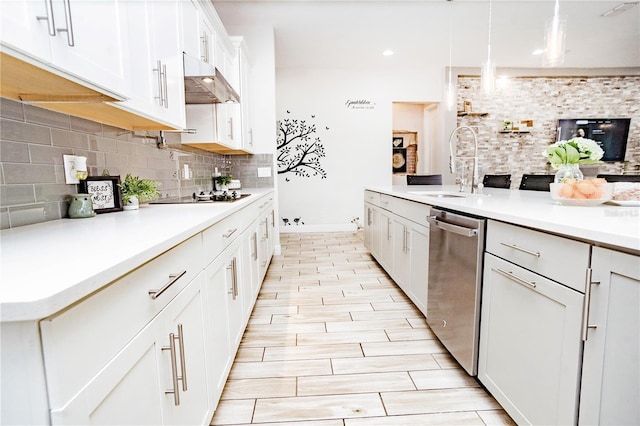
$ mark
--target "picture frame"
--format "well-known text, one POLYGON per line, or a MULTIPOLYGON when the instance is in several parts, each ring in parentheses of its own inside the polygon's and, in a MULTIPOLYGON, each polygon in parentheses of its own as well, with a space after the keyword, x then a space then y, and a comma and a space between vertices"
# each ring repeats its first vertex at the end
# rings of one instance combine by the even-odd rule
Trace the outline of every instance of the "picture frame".
POLYGON ((464 102, 463 100, 463 111, 466 112, 472 112, 472 102, 470 101, 465 100, 464 102))
POLYGON ((395 148, 400 148, 404 147, 404 138, 402 137, 393 137, 392 140, 392 146, 395 148))
POLYGON ((392 169, 393 173, 406 173, 407 169, 406 152, 406 148, 393 148, 392 165, 392 169))
POLYGON ((79 192, 92 194, 93 209, 97 214, 104 213, 114 212, 123 210, 123 205, 120 185, 120 176, 88 176, 85 180, 81 180, 79 184, 79 192))

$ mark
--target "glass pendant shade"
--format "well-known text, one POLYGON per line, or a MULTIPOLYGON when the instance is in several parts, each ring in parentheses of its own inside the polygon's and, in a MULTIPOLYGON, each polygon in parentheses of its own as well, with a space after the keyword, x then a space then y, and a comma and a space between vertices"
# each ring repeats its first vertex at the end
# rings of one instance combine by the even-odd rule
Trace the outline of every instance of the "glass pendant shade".
POLYGON ((564 64, 566 29, 567 21, 556 13, 553 17, 547 20, 545 28, 545 52, 543 58, 543 66, 548 67, 558 66, 564 64))
POLYGON ((452 111, 455 107, 456 103, 455 94, 455 86, 453 82, 449 81, 445 86, 445 98, 446 106, 448 111, 452 111))
POLYGON ((495 63, 488 57, 487 60, 482 66, 481 71, 481 86, 484 93, 490 93, 494 90, 495 86, 495 77, 496 67, 495 63))

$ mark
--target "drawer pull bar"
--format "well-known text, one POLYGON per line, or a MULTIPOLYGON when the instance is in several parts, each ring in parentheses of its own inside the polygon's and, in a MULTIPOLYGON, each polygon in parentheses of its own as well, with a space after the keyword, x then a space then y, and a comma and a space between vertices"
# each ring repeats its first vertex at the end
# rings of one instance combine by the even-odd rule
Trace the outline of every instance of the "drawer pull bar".
POLYGON ((540 257, 540 252, 535 252, 527 250, 523 248, 519 247, 514 244, 510 244, 502 242, 500 244, 513 249, 518 250, 525 253, 532 255, 536 257, 540 257))
POLYGON ((229 231, 225 234, 223 234, 224 239, 225 238, 228 238, 232 236, 237 230, 237 228, 233 228, 235 229, 227 230, 229 231))
POLYGON ((183 270, 178 274, 171 274, 169 275, 170 281, 161 288, 156 290, 149 290, 148 293, 150 297, 151 295, 152 301, 156 299, 183 276, 185 275, 187 271, 183 270))
POLYGON ((497 272, 506 277, 516 282, 531 288, 536 288, 536 283, 533 281, 528 281, 519 277, 515 275, 511 272, 503 270, 504 269, 496 268, 497 269, 491 268, 496 272, 497 272))

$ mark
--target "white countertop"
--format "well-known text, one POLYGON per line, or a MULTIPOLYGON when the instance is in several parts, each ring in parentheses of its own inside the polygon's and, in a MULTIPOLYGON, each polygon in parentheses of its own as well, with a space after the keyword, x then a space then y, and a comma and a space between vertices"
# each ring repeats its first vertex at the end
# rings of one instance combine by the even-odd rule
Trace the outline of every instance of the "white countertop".
POLYGON ((625 207, 606 204, 588 207, 566 206, 558 204, 552 200, 549 192, 515 190, 488 188, 483 189, 483 195, 466 193, 464 198, 435 198, 410 192, 438 191, 459 192, 458 186, 400 186, 370 187, 364 188, 375 191, 419 202, 472 214, 591 242, 597 245, 609 246, 640 255, 640 207, 625 207))
POLYGON ((232 203, 191 204, 169 205, 144 205, 138 210, 99 214, 92 218, 58 220, 0 231, 0 321, 37 320, 48 316, 93 292, 110 282, 251 203, 273 189, 243 189, 252 196, 232 203))

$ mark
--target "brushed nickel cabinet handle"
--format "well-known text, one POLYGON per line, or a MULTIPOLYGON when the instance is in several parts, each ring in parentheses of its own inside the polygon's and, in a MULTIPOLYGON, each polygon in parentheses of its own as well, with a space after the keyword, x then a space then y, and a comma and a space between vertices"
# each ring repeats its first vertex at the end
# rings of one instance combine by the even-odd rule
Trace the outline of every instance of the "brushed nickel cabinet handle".
POLYGON ((231 271, 231 287, 227 292, 227 294, 231 294, 233 296, 233 300, 237 299, 238 294, 237 277, 237 266, 236 259, 234 256, 229 264, 226 269, 231 271))
POLYGON ((527 287, 536 288, 536 283, 533 281, 528 281, 521 278, 513 274, 512 272, 503 270, 504 269, 496 268, 492 268, 494 271, 520 284, 527 286, 527 287))
POLYGON ((257 245, 257 232, 254 231, 251 238, 252 240, 252 250, 251 257, 255 262, 257 259, 257 250, 258 252, 257 245))
POLYGON ((591 285, 598 285, 601 283, 598 281, 592 281, 592 269, 587 267, 586 276, 586 280, 585 295, 583 307, 582 329, 581 332, 582 341, 587 341, 588 337, 588 328, 596 329, 598 325, 592 325, 588 323, 589 319, 590 309, 591 289, 591 285))
POLYGON ((161 288, 156 290, 149 290, 148 293, 150 297, 151 295, 152 301, 156 299, 163 293, 183 276, 186 274, 187 270, 183 270, 178 274, 171 274, 169 275, 170 281, 161 288))
POLYGON ((203 31, 201 38, 200 36, 203 52, 202 56, 201 54, 201 59, 205 62, 209 63, 209 58, 208 39, 208 35, 206 31, 203 31))
POLYGON ((60 32, 67 32, 67 40, 68 46, 73 47, 75 46, 71 11, 70 0, 63 0, 65 15, 66 24, 66 28, 58 28, 57 31, 60 32))
POLYGON ((536 257, 540 257, 540 252, 535 252, 516 246, 518 245, 501 242, 500 244, 513 249, 532 255, 536 257))
POLYGON ((184 345, 184 340, 183 325, 178 323, 178 334, 177 338, 178 340, 180 353, 181 375, 178 379, 182 382, 182 390, 187 391, 186 363, 184 345))
POLYGON ((237 228, 233 228, 235 229, 231 229, 225 234, 223 234, 224 239, 225 238, 228 238, 232 236, 237 230, 237 228))
POLYGON ((50 36, 56 36, 56 31, 54 19, 53 8, 52 0, 44 0, 45 4, 46 16, 36 16, 37 20, 46 20, 47 22, 48 32, 50 36))
POLYGON ((169 347, 162 347, 162 350, 169 350, 170 352, 171 359, 172 377, 173 389, 167 390, 166 389, 165 394, 174 394, 174 406, 180 406, 180 400, 178 384, 179 379, 177 369, 177 357, 175 343, 175 334, 170 332, 169 337, 169 347))
POLYGON ((163 104, 165 109, 169 108, 168 101, 168 88, 167 69, 166 64, 162 64, 162 70, 163 92, 163 104))
POLYGON ((238 287, 237 266, 237 261, 236 257, 234 257, 231 264, 232 268, 232 273, 233 293, 233 297, 234 301, 238 297, 239 293, 238 287))
POLYGON ((154 72, 157 72, 157 80, 158 92, 158 96, 156 96, 153 98, 158 100, 160 106, 164 106, 163 87, 164 87, 163 82, 162 67, 162 63, 159 59, 157 62, 156 68, 153 69, 154 72))

